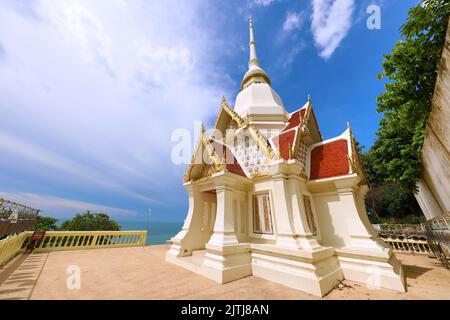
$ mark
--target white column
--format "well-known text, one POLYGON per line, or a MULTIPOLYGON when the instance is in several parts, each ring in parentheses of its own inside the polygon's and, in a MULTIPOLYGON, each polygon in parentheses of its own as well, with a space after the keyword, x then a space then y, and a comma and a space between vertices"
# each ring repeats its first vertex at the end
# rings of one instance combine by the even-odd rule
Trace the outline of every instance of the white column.
POLYGON ((216 214, 216 218, 214 226, 214 231, 212 236, 208 243, 208 246, 221 247, 233 245, 237 245, 239 243, 236 236, 234 216, 233 207, 233 189, 226 185, 220 185, 216 187, 217 205, 216 214))
POLYGON ((276 226, 277 246, 288 248, 299 249, 300 245, 297 243, 296 236, 293 226, 292 208, 287 186, 286 176, 282 174, 273 175, 273 199, 274 215, 276 226))
POLYGON ((205 244, 202 240, 201 230, 202 224, 202 193, 190 182, 184 185, 189 194, 189 206, 188 213, 181 231, 176 236, 171 239, 172 244, 167 256, 179 257, 192 255, 193 250, 203 249, 205 244))
POLYGON ((348 179, 335 181, 335 185, 339 196, 342 215, 345 220, 351 243, 346 245, 352 248, 367 249, 377 249, 381 251, 386 251, 387 247, 383 243, 378 241, 378 237, 374 234, 373 229, 368 219, 364 204, 358 205, 363 200, 360 188, 357 183, 361 180, 357 177, 351 177, 348 179))
MULTIPOLYGON (((289 199, 291 199, 292 205, 293 220, 294 226, 294 231, 296 235, 298 242, 303 250, 316 250, 322 248, 314 237, 310 229, 307 221, 305 205, 303 200, 302 183, 303 183, 298 176, 290 176, 288 182, 289 199)), ((317 228, 317 221, 315 221, 317 228)))
POLYGON ((340 201, 341 217, 346 223, 349 240, 344 248, 337 249, 338 258, 345 278, 352 281, 359 282, 376 287, 391 289, 403 292, 405 291, 405 279, 401 263, 396 259, 388 245, 383 242, 378 236, 371 225, 366 212, 364 201, 365 186, 362 187, 358 185, 360 179, 356 176, 346 178, 335 182, 340 201))
POLYGON ((321 247, 313 237, 308 227, 303 204, 300 174, 302 170, 302 164, 295 160, 286 161, 276 163, 270 168, 273 180, 274 213, 277 229, 277 246, 294 249, 298 249, 311 250, 320 249, 321 247))
POLYGON ((213 176, 213 181, 215 185, 217 202, 216 217, 213 234, 206 246, 206 250, 205 259, 202 265, 202 274, 215 281, 221 283, 225 283, 239 279, 248 276, 252 274, 250 250, 249 244, 245 244, 239 243, 236 232, 234 217, 237 216, 234 211, 233 200, 237 194, 235 188, 240 181, 236 181, 235 175, 223 172, 213 176))

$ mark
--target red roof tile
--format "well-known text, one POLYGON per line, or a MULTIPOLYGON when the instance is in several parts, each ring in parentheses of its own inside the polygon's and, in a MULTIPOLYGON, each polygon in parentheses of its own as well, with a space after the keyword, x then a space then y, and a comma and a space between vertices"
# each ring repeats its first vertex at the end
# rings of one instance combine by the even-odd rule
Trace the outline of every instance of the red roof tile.
POLYGON ((232 163, 234 164, 227 164, 227 169, 228 171, 241 176, 246 177, 246 175, 243 170, 241 166, 237 163, 232 163))
POLYGON ((300 125, 301 121, 302 121, 306 111, 306 108, 303 108, 293 113, 288 121, 288 126, 283 130, 284 132, 296 127, 300 125))
POLYGON ((292 146, 293 146, 296 132, 296 130, 291 130, 283 133, 278 136, 273 138, 273 142, 277 148, 280 153, 281 157, 286 160, 289 160, 289 151, 292 146))
POLYGON ((289 149, 294 145, 295 135, 298 129, 294 130, 300 125, 303 118, 305 116, 306 108, 298 110, 291 114, 289 121, 288 119, 288 124, 281 134, 273 138, 272 141, 275 145, 280 153, 281 157, 286 160, 289 160, 289 149))
POLYGON ((228 171, 238 175, 246 177, 246 175, 239 163, 230 149, 224 145, 216 141, 212 140, 210 142, 219 158, 225 157, 226 161, 227 169, 228 171))
POLYGON ((335 141, 314 148, 311 152, 311 159, 310 178, 311 180, 344 175, 348 174, 350 170, 348 156, 348 144, 347 140, 342 139, 335 141))

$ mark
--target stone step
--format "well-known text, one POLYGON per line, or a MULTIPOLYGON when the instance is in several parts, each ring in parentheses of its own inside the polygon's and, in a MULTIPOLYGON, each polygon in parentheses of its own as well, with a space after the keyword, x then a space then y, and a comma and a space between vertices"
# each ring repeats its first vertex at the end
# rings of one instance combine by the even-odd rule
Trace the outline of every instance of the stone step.
POLYGON ((198 265, 200 266, 203 262, 205 258, 206 250, 200 250, 196 251, 193 251, 191 259, 191 262, 196 265, 198 265))

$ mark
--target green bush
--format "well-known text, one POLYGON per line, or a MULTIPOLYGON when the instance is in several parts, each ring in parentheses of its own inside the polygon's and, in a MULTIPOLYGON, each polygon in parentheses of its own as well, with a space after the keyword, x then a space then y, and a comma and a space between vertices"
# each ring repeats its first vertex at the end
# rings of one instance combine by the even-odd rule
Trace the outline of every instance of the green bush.
POLYGON ((121 227, 116 221, 110 219, 109 215, 102 213, 92 213, 88 211, 82 214, 77 214, 73 219, 65 221, 59 228, 59 230, 70 231, 120 231, 121 227))
POLYGON ((56 224, 58 220, 55 218, 48 217, 42 216, 37 216, 36 221, 36 223, 34 227, 34 231, 53 231, 57 229, 57 225, 56 224))

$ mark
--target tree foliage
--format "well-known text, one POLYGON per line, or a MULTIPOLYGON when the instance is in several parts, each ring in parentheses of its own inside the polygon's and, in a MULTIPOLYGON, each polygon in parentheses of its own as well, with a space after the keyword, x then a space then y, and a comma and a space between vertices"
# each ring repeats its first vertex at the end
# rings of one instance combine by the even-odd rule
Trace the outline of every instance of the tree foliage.
POLYGON ((366 196, 366 206, 370 219, 372 223, 419 223, 423 218, 420 208, 412 192, 406 190, 398 184, 388 181, 386 174, 376 172, 374 165, 376 160, 372 149, 360 155, 364 168, 366 177, 369 182, 371 188, 366 196))
POLYGON ((38 215, 36 218, 36 223, 34 226, 34 231, 53 231, 57 229, 57 227, 56 222, 57 224, 57 220, 56 218, 41 216, 38 215))
POLYGON ((116 221, 110 219, 109 215, 102 213, 92 213, 88 211, 82 214, 77 214, 73 219, 65 221, 60 227, 59 230, 70 231, 119 231, 121 227, 116 221))
POLYGON ((384 55, 383 71, 378 78, 388 80, 384 91, 377 99, 378 111, 384 115, 377 133, 378 137, 372 148, 361 156, 367 179, 372 187, 366 197, 366 204, 369 215, 373 223, 387 222, 408 223, 419 223, 424 218, 414 196, 421 173, 421 154, 427 120, 431 110, 432 102, 439 66, 450 14, 450 0, 423 0, 416 6, 410 9, 406 23, 401 28, 402 40, 398 41, 390 54, 384 55))
POLYGON ((416 185, 421 173, 421 152, 424 139, 426 124, 431 108, 433 95, 449 17, 450 13, 450 0, 424 0, 418 5, 410 9, 407 22, 401 27, 402 40, 398 41, 391 53, 384 56, 383 67, 384 71, 379 75, 379 79, 386 78, 390 81, 385 86, 386 90, 377 98, 378 104, 378 112, 384 112, 384 117, 381 121, 378 133, 378 139, 370 150, 373 163, 370 173, 378 183, 381 180, 394 184, 410 192, 416 191, 416 185))

